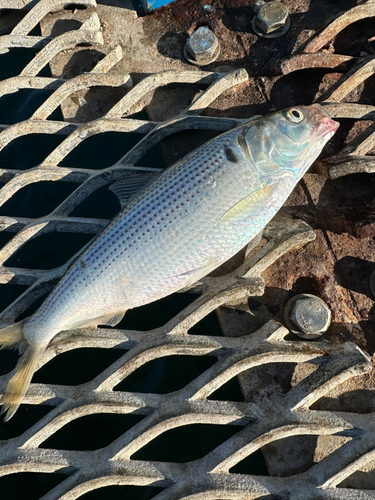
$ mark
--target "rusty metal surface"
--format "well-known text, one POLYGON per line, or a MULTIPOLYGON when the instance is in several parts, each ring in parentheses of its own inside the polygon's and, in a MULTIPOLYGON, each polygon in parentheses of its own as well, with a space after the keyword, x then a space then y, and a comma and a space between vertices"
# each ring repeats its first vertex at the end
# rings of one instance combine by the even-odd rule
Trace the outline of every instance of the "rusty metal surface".
MULTIPOLYGON (((214 2, 209 15, 200 1, 181 0, 141 20, 128 4, 97 5, 92 0, 73 2, 87 6, 86 10, 62 9, 64 2, 43 0, 30 3, 6 2, 5 8, 24 9, 15 26, 0 37, 0 50, 4 52, 13 47, 35 47, 40 50, 18 75, 0 82, 1 97, 25 89, 53 89, 52 95, 25 121, 1 125, 0 150, 16 139, 32 133, 61 134, 65 139, 36 167, 23 171, 1 167, 0 207, 26 186, 48 180, 79 184, 77 188, 51 213, 38 219, 1 215, 0 228, 13 236, 0 251, 0 282, 28 288, 0 314, 1 323, 9 324, 54 286, 71 261, 51 270, 11 268, 4 263, 28 242, 42 234, 61 232, 96 234, 106 226, 108 220, 69 216, 91 193, 144 167, 134 167, 151 147, 162 141, 168 163, 194 146, 200 133, 177 142, 169 135, 183 131, 225 131, 252 115, 303 102, 322 101, 333 116, 343 121, 340 132, 292 195, 278 218, 267 226, 262 241, 245 259, 241 253, 221 274, 205 278, 192 289, 201 295, 165 325, 148 332, 94 328, 59 336, 50 344, 39 367, 64 352, 85 347, 122 348, 128 351, 90 382, 79 386, 32 384, 23 402, 34 405, 50 404, 55 408, 19 436, 2 442, 0 452, 0 474, 67 471, 67 478, 42 498, 46 499, 72 499, 108 485, 148 485, 164 488, 155 499, 253 499, 258 498, 323 499, 375 499, 374 463, 374 405, 365 401, 374 395, 371 356, 375 349, 372 333, 373 298, 363 282, 375 260, 372 227, 374 190, 364 185, 374 181, 374 96, 367 90, 373 81, 374 55, 368 40, 374 35, 367 23, 368 35, 353 47, 353 35, 340 38, 342 30, 375 17, 375 2, 345 2, 345 14, 338 6, 319 2, 287 2, 292 21, 290 31, 277 41, 259 40, 251 30, 252 8, 234 0, 229 4, 214 2), (197 423, 238 426, 238 432, 202 458, 186 464, 137 460, 135 454, 168 430, 197 423), (214 356, 216 363, 182 389, 166 395, 113 390, 124 379, 151 360, 173 355, 214 356), (43 448, 43 443, 66 425, 84 416, 102 413, 137 414, 145 418, 106 447, 90 452, 43 448), (325 339, 314 342, 296 341, 280 323, 283 305, 293 293, 309 293, 319 294, 332 309, 332 325, 325 339), (99 170, 61 166, 62 161, 87 138, 108 132, 146 134, 143 138, 114 165, 99 170), (221 42, 220 59, 202 71, 188 66, 181 53, 187 36, 204 20, 221 42), (236 472, 236 465, 262 448, 271 478, 236 472), (216 401, 214 392, 238 375, 247 402, 216 401), (190 330, 211 312, 216 310, 225 337, 197 335, 190 330), (320 71, 318 80, 310 73, 312 91, 303 95, 299 71, 320 71), (340 213, 345 195, 352 204, 361 199, 364 205, 353 214, 348 202, 340 213), (66 122, 48 119, 60 105, 66 122), (53 77, 42 77, 38 72, 49 63, 53 77), (151 120, 132 116, 146 108, 151 120), (42 36, 28 34, 40 21, 42 36), (367 180, 352 179, 352 173, 362 173, 367 180), (346 269, 355 269, 352 281, 346 269), (360 258, 367 266, 355 267, 360 258), (72 64, 84 52, 80 64, 72 64), (328 25, 322 28, 322 13, 328 25)), ((9 377, 0 377, 1 391, 9 377)))

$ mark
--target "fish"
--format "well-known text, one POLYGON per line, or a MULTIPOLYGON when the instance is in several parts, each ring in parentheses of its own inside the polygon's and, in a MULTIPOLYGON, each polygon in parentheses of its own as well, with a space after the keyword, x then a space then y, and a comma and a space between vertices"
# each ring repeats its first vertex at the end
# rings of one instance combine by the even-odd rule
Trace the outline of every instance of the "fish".
POLYGON ((20 348, 23 352, 1 400, 5 422, 13 416, 28 388, 39 361, 48 344, 59 332, 98 325, 117 326, 127 310, 152 302, 187 287, 207 275, 242 249, 273 218, 300 179, 318 156, 326 143, 334 134, 339 126, 318 103, 308 106, 297 106, 245 121, 238 126, 209 141, 160 173, 130 171, 125 179, 114 183, 110 188, 120 201, 122 209, 106 229, 98 235, 67 271, 55 288, 33 315, 0 331, 0 345, 4 348, 20 348))

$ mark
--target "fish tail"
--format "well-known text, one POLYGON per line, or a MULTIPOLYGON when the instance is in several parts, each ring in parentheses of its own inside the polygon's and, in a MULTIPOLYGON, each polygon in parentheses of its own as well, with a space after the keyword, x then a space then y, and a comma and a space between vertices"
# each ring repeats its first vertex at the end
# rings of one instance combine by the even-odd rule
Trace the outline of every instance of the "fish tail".
POLYGON ((23 320, 0 331, 0 342, 1 348, 21 348, 27 345, 26 349, 16 365, 15 372, 8 384, 5 393, 1 399, 2 407, 1 414, 5 414, 4 421, 8 421, 13 416, 20 405, 22 397, 24 396, 29 386, 39 360, 46 347, 35 344, 29 345, 23 334, 23 320))

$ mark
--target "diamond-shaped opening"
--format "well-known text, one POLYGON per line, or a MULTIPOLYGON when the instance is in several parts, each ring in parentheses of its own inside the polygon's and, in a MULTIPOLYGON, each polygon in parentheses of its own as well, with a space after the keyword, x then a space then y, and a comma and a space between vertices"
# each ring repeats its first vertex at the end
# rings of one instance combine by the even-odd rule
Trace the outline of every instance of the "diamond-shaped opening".
POLYGON ((70 217, 84 217, 88 218, 111 219, 118 213, 121 207, 118 198, 113 192, 109 190, 109 186, 107 185, 96 190, 86 198, 75 208, 69 214, 70 217))
POLYGON ((4 422, 3 419, 0 419, 0 440, 5 440, 19 436, 50 412, 54 407, 50 405, 37 405, 21 404, 15 415, 8 422, 4 422))
POLYGON ((346 488, 362 490, 375 490, 375 469, 369 470, 359 470, 355 472, 349 476, 336 486, 336 488, 346 488))
POLYGON ((207 356, 190 356, 172 355, 153 360, 143 365, 120 383, 114 390, 119 391, 127 391, 132 392, 166 394, 181 389, 209 368, 216 362, 216 358, 207 356))
POLYGON ((48 155, 65 139, 65 135, 51 134, 29 134, 15 139, 8 144, 0 153, 0 164, 10 169, 25 170, 36 166, 43 162, 48 155))
MULTIPOLYGON (((272 476, 289 477, 305 472, 311 468, 316 463, 315 456, 319 436, 315 435, 295 435, 276 440, 262 447, 262 451, 267 460, 268 467, 272 476)), ((280 417, 280 426, 283 420, 280 417)))
POLYGON ((270 400, 274 397, 279 399, 282 394, 286 394, 292 387, 292 381, 296 364, 294 363, 268 363, 250 368, 242 373, 243 380, 242 384, 245 400, 250 401, 256 404, 262 402, 265 397, 270 400))
POLYGON ((215 310, 206 316, 189 330, 188 333, 192 335, 220 336, 222 336, 222 332, 215 310))
POLYGON ((135 453, 131 458, 135 460, 146 460, 183 463, 199 459, 206 455, 235 434, 242 428, 238 426, 228 425, 193 424, 170 430, 157 437, 140 450, 135 453))
POLYGON ((0 207, 0 215, 36 218, 49 214, 67 198, 79 185, 78 183, 53 181, 41 181, 41 182, 30 184, 15 193, 5 204, 0 207))
POLYGON ((240 462, 230 469, 230 473, 244 474, 264 476, 269 476, 269 474, 265 460, 263 454, 261 450, 257 450, 257 451, 253 453, 240 462))
POLYGON ((76 146, 58 165, 70 167, 76 167, 94 169, 100 169, 111 166, 114 164, 142 139, 143 135, 138 133, 104 132, 89 137, 76 146))
POLYGON ((67 424, 50 437, 39 446, 43 448, 67 450, 95 450, 107 446, 144 418, 144 415, 125 414, 93 414, 76 419, 67 424))
MULTIPOLYGON (((21 89, 14 93, 5 95, 0 98, 0 117, 1 123, 14 124, 29 119, 40 106, 52 95, 55 90, 45 89, 21 89)), ((63 117, 59 105, 51 114, 48 118, 51 120, 62 121, 63 117)))
POLYGON ((42 383, 74 386, 88 382, 92 380, 109 366, 122 356, 126 351, 119 349, 85 348, 80 348, 60 354, 51 360, 34 374, 33 383, 42 383))
MULTIPOLYGON (((155 168, 166 168, 167 164, 165 160, 163 150, 161 146, 160 142, 148 149, 146 152, 135 164, 137 166, 141 166, 155 168)), ((172 165, 169 162, 168 165, 172 165)))
POLYGON ((301 69, 288 74, 279 79, 272 87, 272 103, 279 109, 300 104, 309 104, 314 101, 316 94, 318 91, 323 79, 327 72, 326 68, 309 68, 307 69, 301 69), (308 81, 309 85, 301 85, 301 81, 308 81))
MULTIPOLYGON (((19 75, 24 68, 35 56, 39 50, 31 48, 12 48, 7 52, 0 55, 0 80, 4 80, 11 77, 19 75)), ((4 123, 1 117, 0 119, 0 123, 4 123)))
POLYGON ((23 472, 0 477, 0 485, 1 497, 7 500, 19 500, 22 498, 26 498, 29 500, 38 500, 48 492, 65 480, 68 476, 66 474, 58 473, 43 473, 23 472))
POLYGON ((163 491, 163 488, 157 487, 128 486, 110 486, 97 489, 87 493, 80 497, 79 496, 80 500, 149 500, 151 499, 163 491))
POLYGON ((328 393, 313 404, 310 408, 311 410, 332 411, 354 412, 362 414, 375 413, 375 405, 374 390, 366 389, 357 389, 349 391, 345 388, 344 392, 338 395, 334 393, 332 394, 328 393))
MULTIPOLYGON (((26 290, 27 290, 28 286, 24 285, 17 285, 8 283, 6 284, 0 284, 0 311, 3 311, 7 307, 14 301, 26 290)), ((14 234, 8 233, 12 236, 14 234)), ((1 367, 1 362, 0 365, 1 367)))
POLYGON ((123 320, 116 326, 119 328, 134 330, 150 330, 162 326, 193 302, 197 296, 189 293, 177 293, 146 305, 127 311, 123 320))
POLYGON ((86 244, 93 238, 93 235, 77 233, 65 233, 56 232, 52 233, 46 233, 28 241, 5 262, 4 266, 32 269, 42 269, 47 270, 55 268, 62 265, 80 250, 86 244))
POLYGON ((243 402, 244 400, 243 394, 237 377, 234 377, 231 379, 208 397, 209 400, 230 401, 238 401, 243 402))

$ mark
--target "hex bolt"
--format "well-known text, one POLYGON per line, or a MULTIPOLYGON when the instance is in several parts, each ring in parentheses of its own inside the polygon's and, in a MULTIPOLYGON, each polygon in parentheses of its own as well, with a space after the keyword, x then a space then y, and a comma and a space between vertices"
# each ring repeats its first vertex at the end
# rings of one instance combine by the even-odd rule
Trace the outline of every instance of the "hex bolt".
POLYGON ((275 38, 284 34, 290 28, 290 19, 288 10, 286 6, 277 0, 273 0, 261 5, 258 10, 252 21, 252 27, 256 34, 265 38, 275 38))
POLYGON ((203 26, 194 31, 187 41, 184 48, 184 55, 188 62, 195 65, 200 66, 208 65, 209 64, 216 60, 220 52, 220 47, 218 39, 212 31, 207 27, 203 26))
POLYGON ((331 313, 326 303, 318 297, 308 294, 302 294, 294 297, 288 301, 284 310, 284 318, 287 326, 293 333, 302 338, 307 339, 312 339, 317 338, 324 334, 330 326, 331 320, 331 313))

